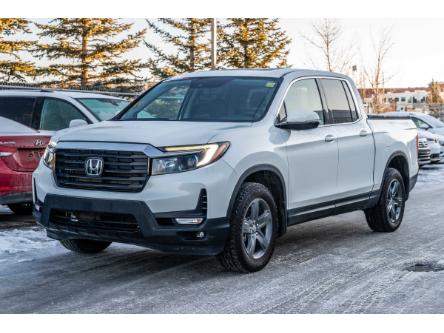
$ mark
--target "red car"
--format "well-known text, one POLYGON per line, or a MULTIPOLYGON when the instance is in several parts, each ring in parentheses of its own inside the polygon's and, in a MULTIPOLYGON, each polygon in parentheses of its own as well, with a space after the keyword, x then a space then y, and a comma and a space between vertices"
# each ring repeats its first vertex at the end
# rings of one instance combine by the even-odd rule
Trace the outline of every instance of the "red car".
POLYGON ((50 139, 50 134, 42 134, 21 124, 6 118, 0 117, 0 205, 7 205, 15 214, 31 214, 32 210, 32 173, 37 166, 42 155, 50 139))

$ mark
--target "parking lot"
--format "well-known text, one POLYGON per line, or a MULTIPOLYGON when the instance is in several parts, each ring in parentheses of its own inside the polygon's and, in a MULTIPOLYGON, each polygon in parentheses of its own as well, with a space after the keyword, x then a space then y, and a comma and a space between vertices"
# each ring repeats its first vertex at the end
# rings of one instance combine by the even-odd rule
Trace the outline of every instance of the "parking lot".
POLYGON ((2 206, 0 217, 0 313, 258 313, 442 313, 444 309, 444 256, 444 234, 442 197, 444 192, 444 164, 427 166, 421 170, 418 183, 408 202, 404 222, 398 231, 391 234, 371 232, 361 212, 332 217, 293 227, 279 240, 273 260, 264 270, 253 274, 241 275, 225 272, 218 264, 215 258, 187 257, 163 254, 139 247, 115 244, 103 253, 92 256, 84 256, 68 252, 55 241, 48 239, 40 228, 35 225, 30 217, 22 218, 15 216, 2 206))

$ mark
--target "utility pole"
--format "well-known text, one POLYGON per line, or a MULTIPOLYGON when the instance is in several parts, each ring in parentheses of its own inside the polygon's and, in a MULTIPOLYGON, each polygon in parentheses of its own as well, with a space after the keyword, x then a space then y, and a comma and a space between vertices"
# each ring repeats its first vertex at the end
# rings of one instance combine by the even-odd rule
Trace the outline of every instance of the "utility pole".
POLYGON ((211 65, 212 69, 216 69, 217 67, 217 19, 212 17, 211 22, 211 65))

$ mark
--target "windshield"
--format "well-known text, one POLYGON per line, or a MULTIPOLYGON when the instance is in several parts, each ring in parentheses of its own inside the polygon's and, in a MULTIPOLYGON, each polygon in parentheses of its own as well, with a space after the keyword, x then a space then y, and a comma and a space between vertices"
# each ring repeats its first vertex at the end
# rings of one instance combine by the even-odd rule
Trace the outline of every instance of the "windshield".
POLYGON ((120 116, 120 120, 139 120, 150 121, 155 120, 178 121, 202 121, 249 122, 261 119, 267 110, 278 85, 278 79, 262 78, 216 77, 209 77, 205 78, 198 78, 166 81, 154 87, 120 116))
POLYGON ((123 108, 129 104, 129 102, 125 100, 118 99, 104 98, 78 98, 77 100, 83 105, 91 112, 100 120, 102 121, 110 119, 123 109, 123 108))
POLYGON ((441 128, 444 127, 444 123, 436 118, 432 116, 428 115, 423 115, 423 119, 433 127, 437 128, 441 128))

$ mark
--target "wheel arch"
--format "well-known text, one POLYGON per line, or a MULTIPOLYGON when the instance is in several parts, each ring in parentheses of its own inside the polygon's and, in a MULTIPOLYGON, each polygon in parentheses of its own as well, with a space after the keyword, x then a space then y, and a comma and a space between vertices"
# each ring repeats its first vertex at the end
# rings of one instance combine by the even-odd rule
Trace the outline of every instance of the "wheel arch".
POLYGON ((404 182, 406 193, 406 199, 408 199, 410 190, 410 173, 408 160, 407 156, 404 152, 400 151, 398 151, 391 154, 387 161, 383 176, 384 178, 385 172, 388 168, 393 168, 399 171, 400 172, 404 182))
POLYGON ((232 214, 233 208, 241 187, 246 182, 257 182, 262 184, 269 189, 275 199, 278 210, 279 225, 278 236, 282 236, 286 233, 287 225, 287 208, 286 204, 287 200, 286 185, 283 175, 277 167, 269 164, 260 164, 249 168, 242 173, 235 186, 230 199, 226 217, 230 218, 232 214))

